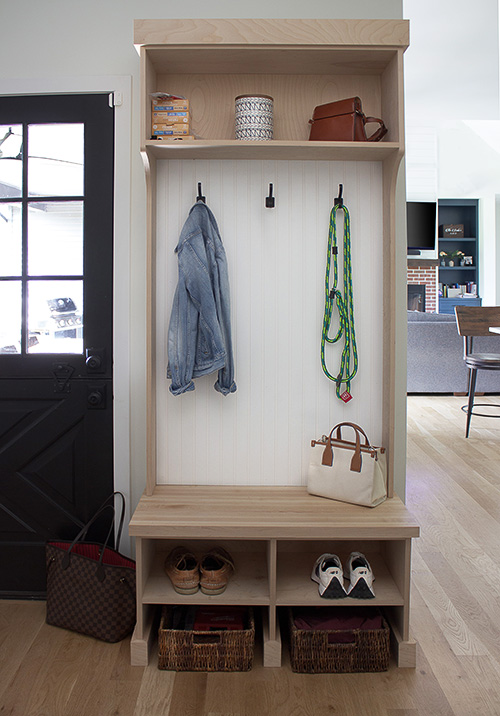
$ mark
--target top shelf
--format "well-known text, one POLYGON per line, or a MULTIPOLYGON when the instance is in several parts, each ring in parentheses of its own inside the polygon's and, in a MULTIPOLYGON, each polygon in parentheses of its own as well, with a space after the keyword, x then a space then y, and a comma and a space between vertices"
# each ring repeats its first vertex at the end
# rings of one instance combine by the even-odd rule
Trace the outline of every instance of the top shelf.
POLYGON ((274 159, 380 161, 401 157, 403 152, 402 71, 402 55, 408 44, 409 28, 407 20, 289 20, 261 19, 205 20, 180 19, 176 20, 135 20, 134 42, 140 48, 142 83, 141 149, 151 157, 163 159, 274 159), (315 106, 354 96, 360 96, 365 116, 381 117, 389 130, 383 142, 308 142, 310 122, 315 106), (201 139, 173 142, 151 141, 151 93, 168 92, 184 96, 190 100, 190 132, 201 139), (234 139, 235 97, 243 94, 265 94, 274 97, 274 140, 270 142, 241 142, 234 139))
POLYGON ((145 143, 146 152, 157 159, 256 159, 293 160, 382 161, 397 154, 401 150, 396 142, 350 142, 282 141, 278 140, 268 141, 216 140, 198 139, 177 141, 150 140, 145 143))

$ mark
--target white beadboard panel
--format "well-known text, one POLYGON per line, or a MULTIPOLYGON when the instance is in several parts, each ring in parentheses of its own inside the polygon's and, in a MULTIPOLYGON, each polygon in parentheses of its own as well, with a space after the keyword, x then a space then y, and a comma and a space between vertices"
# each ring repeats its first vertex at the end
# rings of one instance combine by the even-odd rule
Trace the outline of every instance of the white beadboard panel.
MULTIPOLYGON (((360 423, 375 445, 381 441, 383 328, 382 321, 382 170, 381 163, 273 161, 162 161, 158 162, 157 269, 157 377, 158 483, 269 485, 305 484, 311 439, 328 432, 339 421, 360 423), (170 381, 166 379, 168 325, 177 276, 177 259, 174 250, 185 219, 197 196, 197 183, 201 181, 208 204, 217 220, 228 261, 231 296, 232 329, 237 391, 225 398, 213 389, 216 373, 196 380, 195 391, 175 397, 168 392, 170 381), (335 385, 324 376, 320 362, 320 344, 324 305, 325 267, 330 210, 339 185, 343 183, 345 204, 350 211, 355 322, 359 361, 358 373, 351 385, 353 399, 346 405, 335 396, 335 385), (273 183, 276 208, 265 208, 269 184, 273 183)), ((341 346, 328 346, 327 363, 333 375, 338 372, 341 346)), ((338 222, 338 236, 342 241, 342 218, 338 222)))

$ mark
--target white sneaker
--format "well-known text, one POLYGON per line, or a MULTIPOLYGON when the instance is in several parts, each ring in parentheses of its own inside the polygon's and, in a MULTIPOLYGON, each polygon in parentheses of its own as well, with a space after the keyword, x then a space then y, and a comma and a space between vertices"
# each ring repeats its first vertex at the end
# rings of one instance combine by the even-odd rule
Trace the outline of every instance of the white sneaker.
POLYGON ((359 552, 352 552, 348 560, 346 567, 346 579, 350 579, 350 584, 347 590, 347 595, 354 598, 365 599, 370 599, 376 597, 372 585, 375 578, 370 565, 365 556, 359 552))
POLYGON ((344 598, 347 596, 343 582, 343 573, 341 561, 337 555, 326 553, 318 558, 315 563, 311 575, 311 579, 319 584, 318 590, 321 597, 331 599, 344 598))

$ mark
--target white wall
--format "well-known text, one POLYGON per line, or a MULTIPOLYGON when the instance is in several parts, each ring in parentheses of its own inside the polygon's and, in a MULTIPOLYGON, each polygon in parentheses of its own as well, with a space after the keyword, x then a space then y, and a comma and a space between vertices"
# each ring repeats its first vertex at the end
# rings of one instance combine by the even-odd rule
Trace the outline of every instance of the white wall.
POLYGON ((498 0, 476 0, 472 12, 469 0, 404 0, 404 17, 410 20, 410 46, 405 57, 405 96, 407 133, 406 178, 408 200, 430 200, 440 198, 479 198, 480 264, 479 288, 484 305, 500 305, 500 245, 497 238, 500 234, 496 198, 500 193, 499 34, 498 0))
MULTIPOLYGON (((383 267, 382 169, 380 162, 268 161, 162 161, 158 163, 157 241, 157 374, 158 436, 158 482, 188 484, 305 485, 312 437, 319 438, 339 422, 349 421, 363 426, 373 444, 382 445, 382 383, 384 338, 382 285, 383 267), (195 390, 181 396, 171 396, 165 376, 167 361, 167 331, 178 272, 178 260, 174 250, 200 181, 220 229, 229 267, 236 392, 224 398, 213 389, 216 373, 195 380, 195 390), (350 216, 355 329, 359 368, 350 388, 354 400, 344 403, 323 374, 319 359, 325 295, 325 269, 330 210, 340 182, 344 188, 344 200, 350 216), (264 207, 268 183, 273 183, 276 205, 274 209, 264 207)), ((325 348, 326 363, 333 376, 339 373, 343 342, 325 348)), ((343 290, 343 219, 340 211, 336 222, 339 251, 338 289, 343 290)), ((338 309, 333 308, 331 337, 336 334, 339 324, 338 309)), ((330 286, 335 274, 332 264, 330 286)))
MULTIPOLYGON (((130 301, 118 316, 118 324, 124 341, 129 339, 130 353, 127 368, 130 376, 131 452, 130 458, 131 472, 132 503, 136 503, 144 487, 145 458, 145 187, 143 167, 137 149, 139 145, 139 58, 133 46, 133 19, 140 18, 198 17, 233 17, 402 18, 402 0, 352 0, 347 4, 340 0, 312 0, 306 4, 297 0, 275 0, 272 4, 262 0, 256 0, 251 6, 229 0, 192 0, 187 6, 163 0, 59 0, 19 0, 9 3, 3 2, 0 11, 0 94, 15 91, 16 84, 23 91, 37 92, 58 91, 56 87, 81 86, 80 80, 95 77, 97 86, 103 76, 132 77, 132 103, 119 109, 130 114, 129 144, 125 150, 130 151, 129 170, 121 174, 123 205, 118 195, 117 214, 130 231, 130 247, 122 248, 118 236, 117 257, 124 266, 130 266, 130 301), (125 249, 128 255, 119 257, 125 249)), ((404 396, 407 375, 399 376, 400 394, 404 396)), ((400 463, 404 469, 404 448, 403 444, 400 463)))

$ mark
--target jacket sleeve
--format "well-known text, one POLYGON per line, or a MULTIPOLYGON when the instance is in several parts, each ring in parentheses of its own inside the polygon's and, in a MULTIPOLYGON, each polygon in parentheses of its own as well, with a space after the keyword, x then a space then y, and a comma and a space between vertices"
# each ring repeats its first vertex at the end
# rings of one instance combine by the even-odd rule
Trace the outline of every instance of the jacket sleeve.
POLYGON ((193 390, 195 386, 192 380, 193 372, 196 337, 188 327, 193 325, 193 308, 185 284, 179 270, 179 279, 174 296, 168 332, 168 362, 167 377, 171 379, 170 393, 177 395, 193 390))
POLYGON ((237 387, 234 378, 234 363, 232 345, 230 315, 230 294, 228 274, 226 258, 224 252, 223 259, 218 261, 219 267, 219 287, 220 295, 218 303, 219 322, 221 331, 223 344, 225 349, 225 363, 218 373, 218 379, 214 385, 215 390, 216 390, 225 396, 236 391, 237 387))

